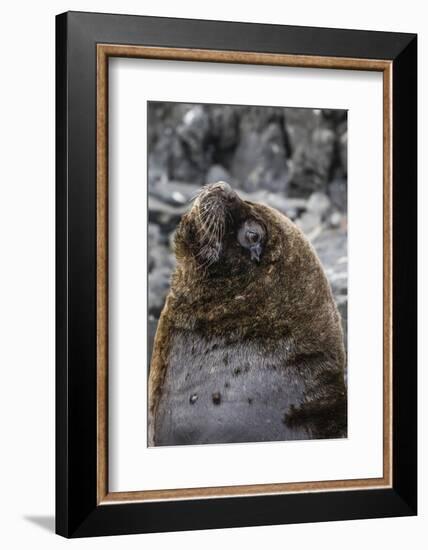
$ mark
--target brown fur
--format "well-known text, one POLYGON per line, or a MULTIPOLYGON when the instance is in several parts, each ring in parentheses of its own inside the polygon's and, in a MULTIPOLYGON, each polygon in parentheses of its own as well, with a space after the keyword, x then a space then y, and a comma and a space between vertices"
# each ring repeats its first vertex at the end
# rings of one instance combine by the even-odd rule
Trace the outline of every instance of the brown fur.
MULTIPOLYGON (((235 221, 251 218, 261 222, 267 233, 260 263, 250 261, 248 253, 236 241, 236 223, 231 224, 223 237, 224 247, 220 259, 207 267, 198 255, 198 210, 197 205, 184 215, 176 232, 175 243, 177 267, 172 279, 170 291, 160 318, 155 340, 149 379, 149 415, 153 422, 167 366, 171 339, 175 330, 197 331, 208 338, 221 337, 233 342, 258 341, 269 352, 275 350, 279 340, 292 342, 290 363, 312 365, 310 406, 306 411, 292 409, 283 422, 292 423, 304 418, 321 403, 330 400, 331 411, 347 406, 343 378, 345 355, 340 317, 321 264, 312 246, 298 227, 285 216, 274 209, 261 204, 245 202, 236 197, 234 214, 235 221), (325 373, 330 373, 329 395, 324 395, 325 379, 325 373), (335 390, 332 398, 331 387, 335 390)), ((319 420, 328 424, 327 406, 319 420)))

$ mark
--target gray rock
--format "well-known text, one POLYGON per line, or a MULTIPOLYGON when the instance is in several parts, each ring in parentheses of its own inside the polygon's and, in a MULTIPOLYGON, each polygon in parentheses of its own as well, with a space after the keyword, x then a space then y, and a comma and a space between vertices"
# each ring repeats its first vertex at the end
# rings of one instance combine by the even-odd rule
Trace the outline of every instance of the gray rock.
POLYGON ((290 198, 278 193, 268 193, 264 195, 266 196, 261 196, 254 201, 257 202, 263 202, 272 207, 275 208, 290 218, 294 220, 306 210, 306 200, 302 199, 296 199, 290 198))
POLYGON ((149 314, 155 318, 159 318, 161 312, 163 308, 170 284, 171 270, 166 268, 160 268, 152 271, 148 277, 148 298, 149 314))
POLYGON ((311 234, 314 230, 320 226, 321 222, 321 216, 317 213, 312 211, 308 211, 303 213, 301 217, 296 220, 296 223, 302 230, 307 236, 311 238, 311 234))
POLYGON ((149 166, 148 171, 148 185, 149 189, 153 188, 160 183, 167 181, 168 177, 168 173, 166 167, 167 165, 163 164, 162 160, 157 159, 151 156, 148 161, 149 166))
POLYGON ((210 105, 208 109, 211 125, 211 133, 212 137, 215 141, 216 148, 227 156, 227 152, 236 146, 238 140, 239 130, 238 132, 239 120, 239 107, 226 105, 210 105))
POLYGON ((149 222, 148 227, 148 238, 149 246, 152 247, 157 246, 160 240, 160 229, 158 225, 149 222))
POLYGON ((248 133, 254 132, 259 134, 265 130, 267 126, 272 123, 276 123, 283 127, 284 123, 284 114, 285 110, 279 107, 261 106, 244 106, 239 108, 238 112, 240 117, 239 127, 240 137, 241 138, 248 133))
POLYGON ((166 180, 184 181, 200 185, 211 180, 225 179, 249 192, 265 189, 275 192, 291 192, 294 197, 308 197, 312 191, 325 191, 328 180, 332 174, 341 177, 346 176, 347 148, 346 111, 330 110, 190 104, 174 104, 158 102, 149 102, 149 185, 166 180))
POLYGON ((148 225, 148 272, 152 271, 156 264, 156 259, 154 255, 155 253, 161 245, 161 234, 159 226, 150 222, 148 225))
MULTIPOLYGON (((156 332, 158 323, 158 319, 153 317, 154 316, 149 315, 148 319, 147 334, 147 340, 148 338, 147 347, 148 364, 150 367, 151 357, 152 357, 153 345, 156 332)), ((150 371, 148 367, 147 377, 150 371)))
POLYGON ((328 189, 328 193, 330 197, 332 203, 339 211, 343 212, 347 212, 347 181, 342 178, 336 178, 329 184, 328 189))
POLYGON ((340 227, 342 222, 342 215, 337 211, 336 211, 332 213, 329 220, 330 227, 336 229, 340 227))
POLYGON ((188 207, 188 205, 177 206, 173 206, 166 203, 154 196, 149 196, 149 221, 156 224, 170 226, 175 227, 188 207))
POLYGON ((302 214, 307 208, 307 203, 306 199, 288 197, 280 193, 274 193, 264 190, 259 190, 252 192, 248 192, 240 190, 239 193, 240 197, 244 200, 252 202, 259 202, 275 208, 289 217, 293 220, 302 214))
POLYGON ((347 246, 347 231, 330 229, 323 232, 312 242, 320 259, 330 283, 335 301, 338 307, 341 317, 344 334, 344 341, 346 349, 347 347, 347 314, 348 292, 348 269, 347 246))
POLYGON ((342 327, 344 335, 344 340, 345 348, 348 349, 348 324, 347 320, 348 314, 348 302, 347 298, 342 296, 337 296, 336 300, 340 315, 341 315, 342 327))
POLYGON ((194 163, 188 149, 183 141, 179 137, 175 136, 169 147, 168 170, 169 179, 190 182, 197 184, 203 184, 203 179, 202 175, 204 171, 203 163, 194 163))
POLYGON ((237 149, 234 156, 231 170, 232 174, 242 189, 250 192, 262 188, 274 191, 286 191, 288 182, 288 167, 285 147, 283 139, 283 133, 278 122, 272 122, 260 133, 249 131, 242 135, 237 149))
POLYGON ((181 123, 177 129, 177 133, 181 141, 185 146, 186 155, 191 163, 201 176, 204 173, 211 162, 211 150, 205 146, 210 130, 210 120, 206 109, 201 105, 195 105, 188 110, 184 116, 181 123))
POLYGON ((152 270, 161 269, 172 271, 175 265, 175 260, 173 255, 171 251, 168 247, 161 245, 157 246, 149 249, 149 261, 153 266, 152 270))
POLYGON ((175 137, 169 129, 163 129, 157 132, 157 138, 155 142, 149 145, 148 150, 148 180, 149 188, 154 186, 159 182, 167 181, 169 177, 169 169, 171 162, 171 153, 174 149, 174 145, 175 137))
POLYGON ((311 135, 316 128, 323 123, 322 114, 321 110, 294 108, 284 108, 284 119, 285 127, 290 145, 291 151, 291 155, 299 147, 301 143, 308 143, 311 135))
POLYGON ((297 211, 291 200, 291 202, 283 195, 279 193, 266 193, 264 197, 262 196, 255 200, 255 202, 263 202, 272 207, 289 216, 290 217, 297 216, 297 211))
POLYGON ((346 130, 340 135, 339 140, 339 146, 341 165, 343 172, 346 176, 347 172, 348 154, 348 145, 347 132, 346 130))
POLYGON ((346 231, 329 229, 322 232, 313 242, 316 251, 320 259, 330 283, 337 303, 341 305, 345 299, 347 302, 348 282, 348 276, 347 239, 347 235, 346 231))
POLYGON ((174 229, 168 236, 168 242, 169 250, 170 250, 173 257, 174 264, 175 266, 175 258, 173 250, 174 252, 175 231, 174 229))
POLYGON ((322 111, 309 109, 287 109, 285 118, 287 133, 292 147, 290 185, 290 192, 298 196, 307 196, 314 191, 325 191, 333 164, 336 134, 322 115, 322 111))
POLYGON ((339 127, 345 122, 346 122, 347 114, 346 110, 338 109, 323 109, 321 112, 323 118, 332 129, 339 127))
POLYGON ((167 181, 159 182, 149 189, 150 198, 154 197, 167 204, 180 207, 189 204, 199 191, 201 187, 200 185, 192 184, 176 181, 167 181))
POLYGON ((318 191, 311 194, 307 202, 307 210, 315 214, 319 215, 321 219, 325 219, 326 216, 330 208, 330 200, 326 194, 318 191))
POLYGON ((220 181, 225 181, 233 185, 233 180, 231 175, 222 165, 218 164, 213 164, 208 170, 205 177, 205 183, 209 184, 210 183, 214 183, 220 181))

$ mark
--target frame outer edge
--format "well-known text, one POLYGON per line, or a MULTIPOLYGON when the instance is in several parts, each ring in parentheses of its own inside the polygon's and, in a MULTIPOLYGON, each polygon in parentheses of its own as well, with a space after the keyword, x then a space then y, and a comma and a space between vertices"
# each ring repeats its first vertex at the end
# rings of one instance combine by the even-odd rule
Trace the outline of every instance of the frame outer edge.
POLYGON ((56 481, 55 502, 55 529, 56 533, 67 537, 69 533, 68 478, 69 467, 68 460, 68 305, 68 235, 67 231, 68 209, 67 195, 68 191, 67 172, 68 144, 68 108, 67 85, 68 74, 67 51, 67 14, 56 15, 55 30, 56 55, 55 59, 56 87, 55 114, 56 122, 56 164, 55 168, 56 220, 56 335, 56 378, 55 382, 56 392, 55 406, 56 412, 55 432, 56 440, 56 456, 55 477, 56 481))
POLYGON ((249 42, 262 42, 264 47, 252 47, 251 51, 270 53, 277 52, 279 46, 290 55, 299 55, 333 57, 353 57, 369 60, 374 58, 371 51, 376 50, 382 53, 377 58, 389 61, 394 59, 411 41, 415 35, 411 33, 394 32, 370 30, 299 26, 294 25, 186 18, 88 12, 82 11, 69 11, 70 21, 80 26, 84 33, 93 34, 96 28, 103 25, 110 30, 114 26, 118 33, 126 32, 128 36, 127 42, 130 46, 141 43, 141 33, 144 29, 145 45, 196 49, 200 48, 247 51, 249 42), (232 36, 236 46, 223 48, 225 42, 230 42, 232 36), (157 38, 162 31, 162 41, 157 38), (218 26, 222 26, 222 32, 218 32, 218 26), (212 45, 205 46, 208 39, 212 45), (182 39, 186 35, 186 44, 182 39))
POLYGON ((393 68, 393 121, 394 125, 393 142, 393 273, 394 280, 393 293, 393 352, 394 368, 393 395, 394 405, 393 454, 394 460, 393 487, 415 515, 417 512, 417 35, 412 40, 394 61, 393 68))

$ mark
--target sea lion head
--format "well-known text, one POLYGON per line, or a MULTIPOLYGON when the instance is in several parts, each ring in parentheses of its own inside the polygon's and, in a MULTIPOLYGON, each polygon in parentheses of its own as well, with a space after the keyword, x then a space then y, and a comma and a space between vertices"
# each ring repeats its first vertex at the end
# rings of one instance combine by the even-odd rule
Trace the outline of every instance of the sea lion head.
POLYGON ((261 204, 243 200, 231 187, 228 183, 220 181, 203 187, 197 196, 190 211, 184 215, 177 229, 175 239, 175 252, 178 261, 198 270, 206 276, 228 276, 250 272, 272 263, 278 255, 278 239, 284 239, 284 216, 273 209, 261 204))

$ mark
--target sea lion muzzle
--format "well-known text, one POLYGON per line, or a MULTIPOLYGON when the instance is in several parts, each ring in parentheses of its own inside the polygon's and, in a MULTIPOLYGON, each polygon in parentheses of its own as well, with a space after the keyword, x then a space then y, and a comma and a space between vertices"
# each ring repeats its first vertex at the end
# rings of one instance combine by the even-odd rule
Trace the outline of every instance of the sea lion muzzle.
POLYGON ((204 187, 198 195, 190 212, 194 224, 195 230, 193 237, 195 242, 191 243, 195 252, 195 257, 199 264, 204 267, 208 267, 219 261, 224 249, 225 241, 226 236, 233 230, 233 226, 236 219, 236 212, 241 208, 243 203, 235 192, 227 182, 219 182, 204 187))
POLYGON ((250 205, 242 200, 227 182, 218 182, 204 187, 199 194, 190 213, 193 218, 196 229, 196 239, 199 246, 196 255, 197 260, 203 265, 208 267, 218 262, 224 254, 226 248, 232 249, 238 242, 239 248, 248 250, 250 260, 259 263, 262 255, 266 232, 262 225, 252 218, 250 205))
POLYGON ((256 245, 251 247, 250 250, 250 254, 251 260, 256 260, 254 261, 260 262, 261 252, 261 245, 259 244, 256 245))

